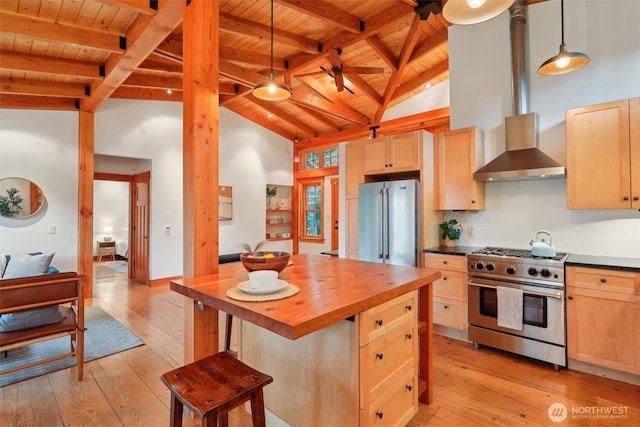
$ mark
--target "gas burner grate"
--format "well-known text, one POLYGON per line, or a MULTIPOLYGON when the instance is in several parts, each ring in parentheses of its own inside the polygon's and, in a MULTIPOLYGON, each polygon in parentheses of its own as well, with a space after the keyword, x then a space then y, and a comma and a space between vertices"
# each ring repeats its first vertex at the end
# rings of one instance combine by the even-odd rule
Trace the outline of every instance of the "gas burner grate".
POLYGON ((551 257, 533 256, 529 250, 519 249, 514 249, 491 247, 487 247, 473 252, 471 254, 478 255, 496 256, 529 259, 540 260, 562 261, 566 257, 567 253, 557 253, 556 256, 551 257))

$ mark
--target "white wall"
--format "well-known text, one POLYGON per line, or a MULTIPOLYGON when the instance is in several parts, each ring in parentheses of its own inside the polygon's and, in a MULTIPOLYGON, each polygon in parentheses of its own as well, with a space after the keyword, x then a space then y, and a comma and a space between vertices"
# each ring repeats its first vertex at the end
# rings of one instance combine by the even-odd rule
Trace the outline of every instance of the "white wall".
MULTIPOLYGON (((570 51, 584 52, 591 57, 591 63, 585 68, 561 76, 539 76, 536 68, 548 58, 557 54, 560 41, 560 1, 552 1, 529 6, 529 41, 530 111, 538 112, 540 120, 540 148, 561 163, 566 163, 564 129, 565 111, 570 108, 632 97, 640 94, 640 2, 620 0, 602 2, 579 0, 565 2, 565 40, 570 51)), ((458 213, 448 216, 457 218, 467 228, 459 244, 482 246, 528 247, 530 235, 540 229, 549 230, 553 236, 553 242, 559 250, 575 253, 640 258, 640 213, 636 210, 617 210, 579 211, 566 209, 566 179, 486 183, 486 211, 478 213, 458 213)), ((485 131, 485 160, 489 161, 504 150, 504 117, 512 115, 510 52, 508 12, 489 22, 468 26, 453 26, 449 28, 451 120, 451 129, 476 125, 485 131)))
POLYGON ((47 200, 47 206, 36 216, 23 220, 0 219, 0 253, 33 252, 56 252, 51 264, 62 271, 77 270, 78 224, 78 174, 77 170, 78 154, 77 144, 78 112, 42 111, 33 111, 0 109, 0 178, 15 176, 31 180, 41 188, 47 200), (49 234, 49 226, 55 226, 56 234, 49 234))

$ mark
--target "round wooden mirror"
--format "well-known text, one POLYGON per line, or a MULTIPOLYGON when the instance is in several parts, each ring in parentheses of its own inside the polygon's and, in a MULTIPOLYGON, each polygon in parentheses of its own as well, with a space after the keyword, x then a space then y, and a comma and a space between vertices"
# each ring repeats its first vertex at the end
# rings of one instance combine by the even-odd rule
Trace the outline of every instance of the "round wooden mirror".
POLYGON ((46 200, 43 192, 36 184, 26 179, 14 177, 0 179, 0 216, 15 219, 24 219, 35 215, 44 207, 46 200))

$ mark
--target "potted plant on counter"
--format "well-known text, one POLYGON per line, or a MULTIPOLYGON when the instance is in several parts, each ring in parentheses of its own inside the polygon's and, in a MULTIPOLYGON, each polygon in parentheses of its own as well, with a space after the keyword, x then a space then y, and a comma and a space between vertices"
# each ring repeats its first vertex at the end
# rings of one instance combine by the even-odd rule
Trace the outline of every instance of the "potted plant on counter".
POLYGON ((441 237, 444 246, 451 247, 455 246, 457 241, 460 237, 463 230, 462 225, 458 223, 456 219, 451 219, 440 224, 440 228, 442 232, 441 237))

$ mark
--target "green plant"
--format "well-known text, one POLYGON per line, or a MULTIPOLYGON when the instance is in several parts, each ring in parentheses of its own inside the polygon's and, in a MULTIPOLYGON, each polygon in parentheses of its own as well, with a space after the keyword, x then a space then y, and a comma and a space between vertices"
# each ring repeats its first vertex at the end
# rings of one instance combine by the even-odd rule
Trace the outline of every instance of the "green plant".
POLYGON ((456 219, 451 219, 440 224, 440 228, 442 232, 441 238, 444 239, 448 238, 454 240, 459 239, 463 230, 462 225, 458 223, 456 219))
POLYGON ((20 212, 23 208, 19 205, 22 203, 23 199, 19 194, 18 196, 19 191, 15 188, 11 188, 6 190, 7 196, 0 196, 0 216, 12 218, 18 216, 20 212))
POLYGON ((276 196, 277 194, 277 187, 268 187, 267 185, 266 190, 266 195, 269 199, 276 196))

